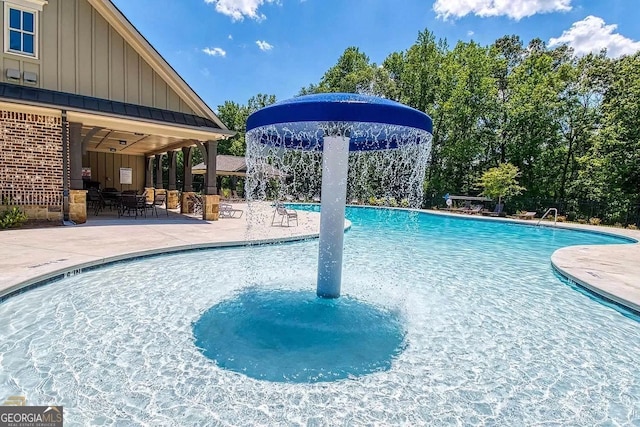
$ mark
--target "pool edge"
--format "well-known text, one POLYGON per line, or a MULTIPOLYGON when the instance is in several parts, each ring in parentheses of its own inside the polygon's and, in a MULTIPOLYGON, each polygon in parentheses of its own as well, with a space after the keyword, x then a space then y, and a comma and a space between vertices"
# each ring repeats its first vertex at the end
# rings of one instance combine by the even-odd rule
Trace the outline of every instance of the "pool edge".
MULTIPOLYGON (((129 262, 144 258, 176 253, 211 249, 250 246, 262 246, 272 244, 296 242, 318 238, 318 232, 295 236, 247 241, 239 241, 217 242, 190 244, 159 248, 148 249, 134 252, 123 253, 69 266, 34 276, 0 291, 0 304, 13 297, 33 289, 48 285, 61 279, 95 269, 122 262, 129 262)), ((349 230, 352 225, 350 221, 346 221, 345 231, 349 230)))

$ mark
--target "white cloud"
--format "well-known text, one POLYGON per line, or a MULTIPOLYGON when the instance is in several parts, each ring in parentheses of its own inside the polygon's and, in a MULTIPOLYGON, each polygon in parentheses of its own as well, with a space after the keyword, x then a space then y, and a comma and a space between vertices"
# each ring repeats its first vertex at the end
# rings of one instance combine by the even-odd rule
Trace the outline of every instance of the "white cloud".
POLYGON ((267 51, 273 49, 273 46, 267 42, 258 40, 256 43, 260 49, 260 50, 265 51, 267 51))
POLYGON ((474 35, 474 31, 470 30, 467 32, 467 36, 470 37, 472 37, 474 35))
POLYGON ((607 56, 615 58, 625 55, 630 55, 640 50, 640 42, 632 40, 614 32, 618 26, 614 24, 606 25, 603 19, 595 16, 587 16, 584 20, 573 23, 570 29, 563 32, 561 36, 557 38, 550 38, 548 47, 552 47, 563 44, 567 44, 573 48, 576 55, 584 55, 592 52, 596 53, 607 48, 607 56))
POLYGON ((233 36, 230 34, 229 33, 228 38, 229 40, 233 40, 233 36))
POLYGON ((278 3, 279 0, 205 0, 205 3, 210 4, 215 4, 216 11, 225 15, 230 16, 233 21, 242 21, 245 17, 259 21, 266 19, 266 16, 257 10, 265 3, 278 3))
POLYGON ((210 48, 209 47, 202 49, 202 53, 203 52, 208 55, 213 56, 218 56, 225 57, 226 55, 226 51, 218 47, 210 48))
POLYGON ((463 17, 469 14, 473 14, 481 17, 504 16, 517 20, 540 13, 545 13, 571 10, 571 0, 436 0, 434 4, 433 8, 436 13, 438 18, 446 19, 451 18, 455 19, 463 17))

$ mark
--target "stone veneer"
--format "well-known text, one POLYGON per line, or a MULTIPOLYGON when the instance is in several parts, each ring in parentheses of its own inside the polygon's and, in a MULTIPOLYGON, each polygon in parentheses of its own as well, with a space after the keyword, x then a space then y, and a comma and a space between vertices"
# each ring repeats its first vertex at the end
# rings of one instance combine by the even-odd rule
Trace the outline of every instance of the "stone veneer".
POLYGON ((0 110, 0 196, 11 205, 22 206, 26 213, 39 212, 38 217, 49 219, 62 219, 62 188, 63 184, 62 145, 62 118, 38 114, 0 110))
POLYGON ((203 195, 203 219, 209 221, 217 221, 219 218, 219 213, 220 195, 203 195))

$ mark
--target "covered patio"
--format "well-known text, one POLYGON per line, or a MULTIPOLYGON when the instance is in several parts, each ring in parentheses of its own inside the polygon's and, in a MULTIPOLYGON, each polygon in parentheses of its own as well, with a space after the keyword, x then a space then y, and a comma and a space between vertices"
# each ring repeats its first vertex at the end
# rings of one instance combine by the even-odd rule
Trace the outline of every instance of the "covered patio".
POLYGON ((108 189, 112 192, 129 192, 137 194, 145 194, 150 204, 158 194, 166 194, 166 209, 176 209, 179 205, 183 213, 190 213, 189 195, 193 193, 192 162, 192 149, 201 150, 204 160, 205 179, 202 218, 216 221, 219 201, 216 174, 217 143, 221 140, 232 136, 236 133, 228 130, 221 121, 190 114, 31 87, 6 85, 0 94, 2 98, 24 103, 26 110, 60 118, 62 126, 62 181, 63 193, 62 208, 65 220, 83 224, 87 219, 87 188, 96 187, 100 190, 108 189), (184 180, 181 189, 177 188, 177 152, 182 152, 184 180), (168 176, 164 180, 162 164, 164 155, 168 160, 168 176), (166 189, 163 182, 169 182, 166 189))

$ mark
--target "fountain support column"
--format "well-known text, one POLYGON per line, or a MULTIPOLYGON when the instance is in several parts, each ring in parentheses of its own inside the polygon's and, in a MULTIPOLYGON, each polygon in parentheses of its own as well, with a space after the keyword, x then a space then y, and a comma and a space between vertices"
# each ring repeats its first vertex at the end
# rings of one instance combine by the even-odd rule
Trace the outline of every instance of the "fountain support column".
POLYGON ((350 136, 324 136, 321 195, 321 215, 319 241, 317 287, 317 296, 324 298, 336 298, 340 297, 344 235, 345 206, 346 200, 349 148, 350 136))

